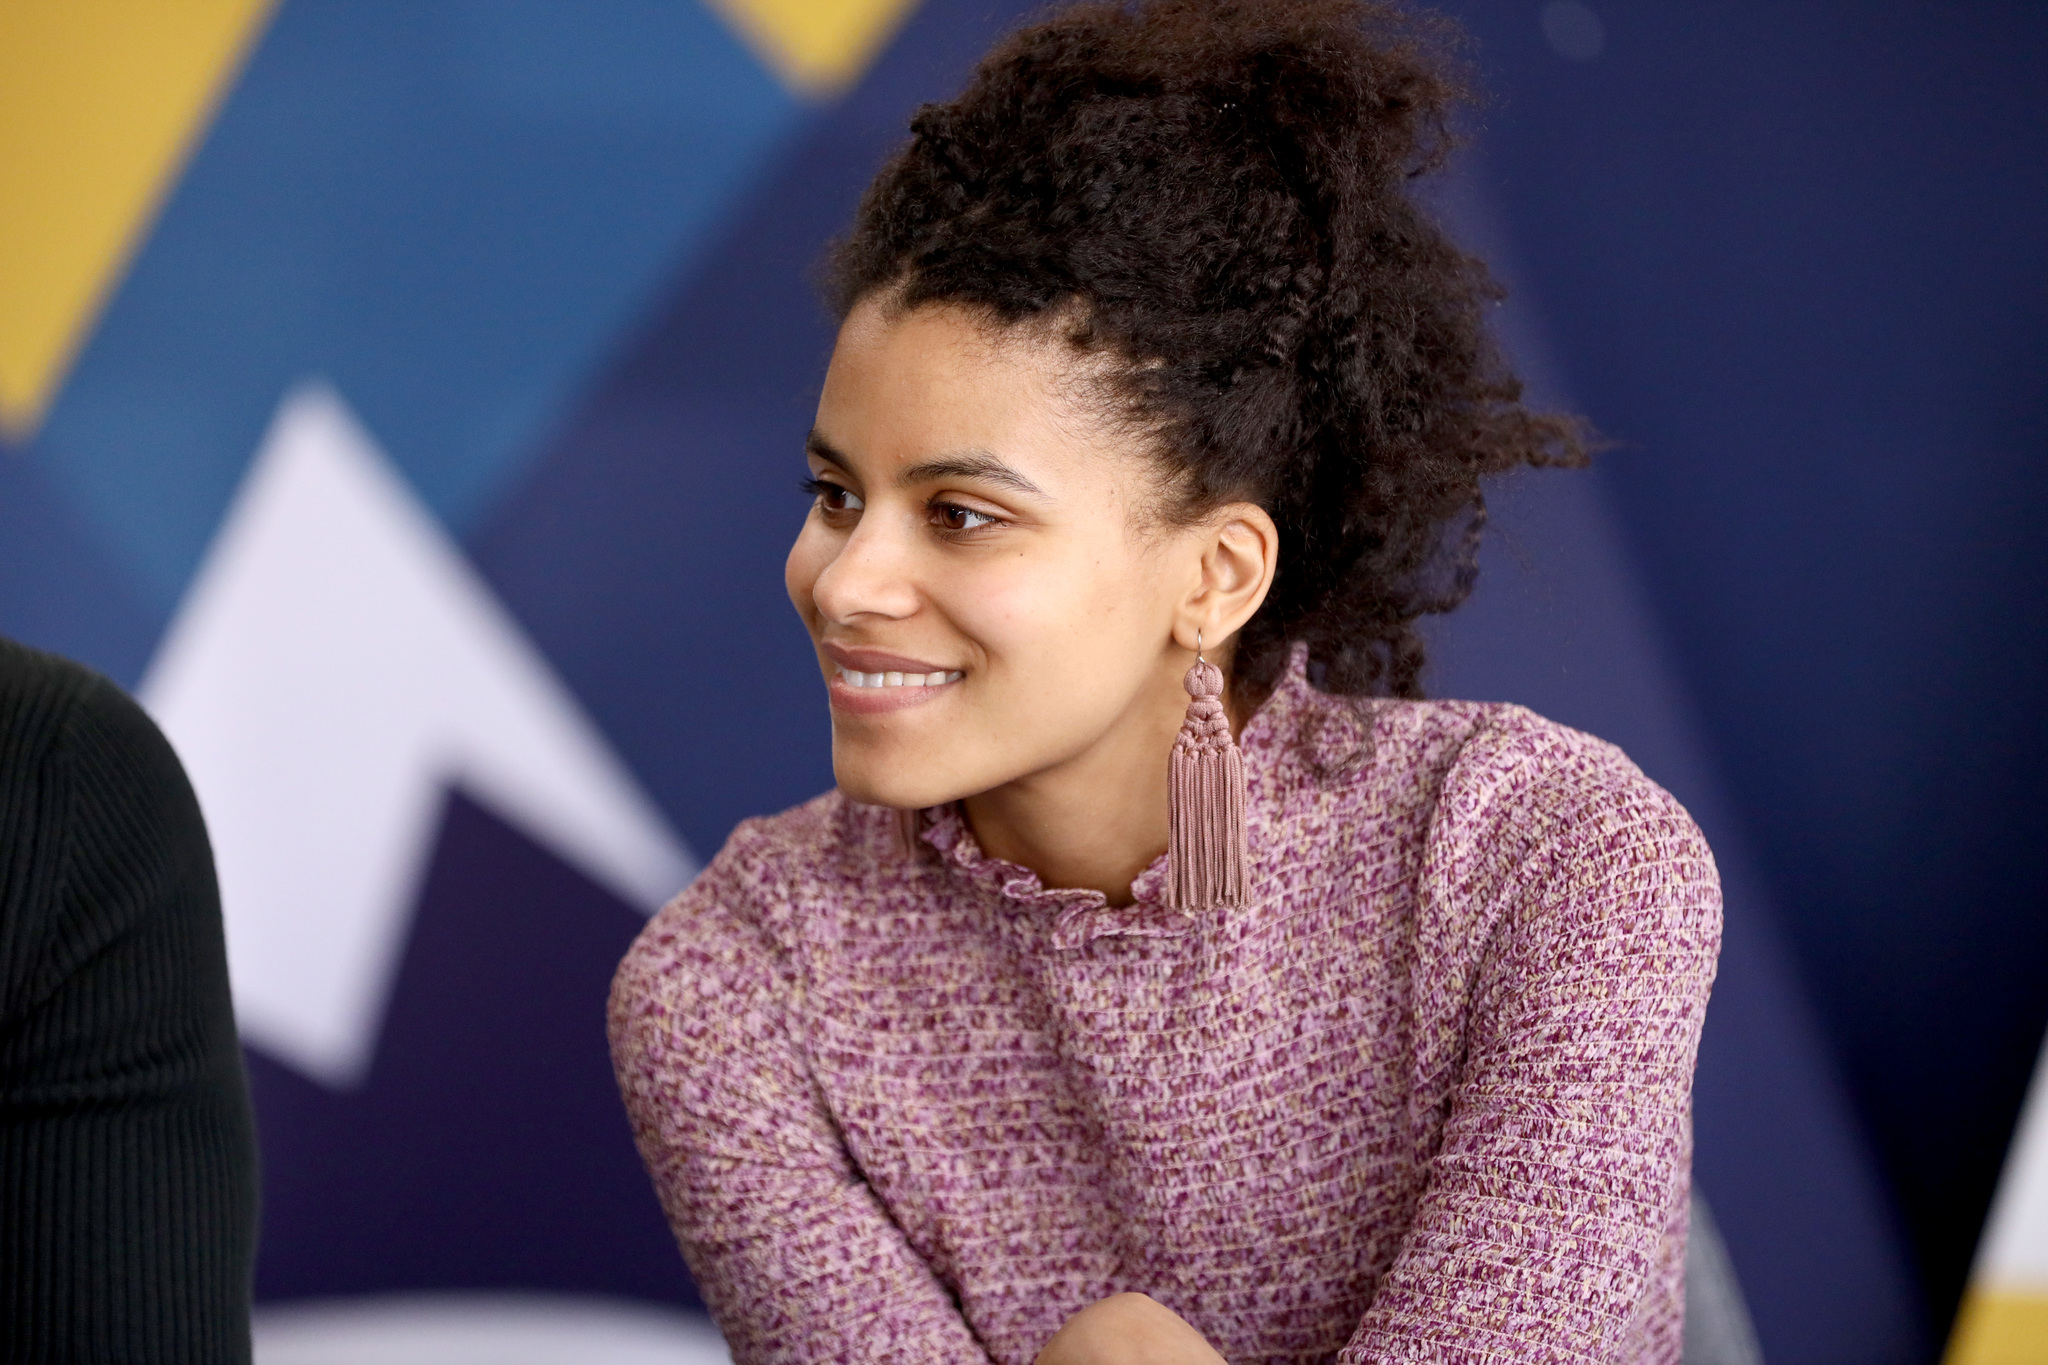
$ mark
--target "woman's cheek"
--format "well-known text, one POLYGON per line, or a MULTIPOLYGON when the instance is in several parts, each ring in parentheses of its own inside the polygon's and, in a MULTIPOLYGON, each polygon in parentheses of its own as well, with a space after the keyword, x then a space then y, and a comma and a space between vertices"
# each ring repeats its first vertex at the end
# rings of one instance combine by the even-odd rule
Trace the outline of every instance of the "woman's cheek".
POLYGON ((994 657, 1027 658, 1034 653, 1047 616, 1057 620, 1047 599, 1048 582, 1041 570, 1014 555, 936 576, 936 597, 944 600, 947 616, 994 657))

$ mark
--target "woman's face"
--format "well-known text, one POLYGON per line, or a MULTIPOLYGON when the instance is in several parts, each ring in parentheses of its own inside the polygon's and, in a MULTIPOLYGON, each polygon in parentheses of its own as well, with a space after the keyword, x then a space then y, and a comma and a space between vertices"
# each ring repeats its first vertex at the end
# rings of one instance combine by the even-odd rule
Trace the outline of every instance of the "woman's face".
POLYGON ((824 385, 808 455, 816 498, 786 562, 786 589, 815 641, 830 695, 837 785, 854 800, 899 807, 935 806, 1074 763, 1129 727, 1169 739, 1185 699, 1178 686, 1189 657, 1175 642, 1204 579, 1199 534, 1147 526, 1143 511, 1156 486, 1146 457, 1076 399, 1065 344, 1032 331, 998 334, 961 309, 932 305, 905 312, 868 299, 855 307, 842 327, 824 385))

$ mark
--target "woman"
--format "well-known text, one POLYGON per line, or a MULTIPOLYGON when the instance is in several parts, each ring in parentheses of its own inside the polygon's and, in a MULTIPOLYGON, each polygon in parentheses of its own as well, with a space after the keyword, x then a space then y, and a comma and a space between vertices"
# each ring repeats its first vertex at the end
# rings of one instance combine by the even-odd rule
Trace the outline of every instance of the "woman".
POLYGON ((1073 7, 999 45, 958 100, 922 110, 831 262, 842 323, 808 448, 813 502, 786 569, 830 696, 837 791, 739 829, 694 885, 650 924, 622 966, 611 1002, 614 1057, 638 1139, 687 1260, 738 1361, 1112 1362, 1677 1360, 1694 1052, 1718 944, 1719 899, 1710 855, 1687 815, 1612 748, 1511 706, 1419 701, 1417 616, 1450 608, 1467 592, 1484 474, 1580 458, 1573 425, 1529 412, 1481 326, 1494 287, 1405 196, 1410 177, 1439 163, 1455 94, 1436 26, 1346 0, 1073 7))

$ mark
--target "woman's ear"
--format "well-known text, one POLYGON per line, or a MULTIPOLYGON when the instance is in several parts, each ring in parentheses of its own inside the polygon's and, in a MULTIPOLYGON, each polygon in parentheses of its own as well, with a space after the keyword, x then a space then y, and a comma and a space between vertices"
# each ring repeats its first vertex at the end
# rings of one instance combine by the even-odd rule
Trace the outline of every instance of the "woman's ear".
POLYGON ((1220 509, 1194 532, 1200 567, 1196 584, 1182 605, 1174 631, 1176 642, 1193 651, 1198 634, 1204 650, 1215 651, 1253 616, 1265 600, 1277 570, 1278 530, 1267 511, 1252 503, 1232 503, 1220 509))

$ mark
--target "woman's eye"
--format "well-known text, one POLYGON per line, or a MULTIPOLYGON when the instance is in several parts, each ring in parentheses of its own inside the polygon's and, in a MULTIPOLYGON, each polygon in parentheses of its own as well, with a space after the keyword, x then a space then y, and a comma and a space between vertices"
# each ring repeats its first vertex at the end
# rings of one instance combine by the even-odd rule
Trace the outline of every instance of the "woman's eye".
POLYGON ((942 528, 951 531, 970 531, 996 522, 997 518, 955 504, 937 503, 932 506, 932 513, 942 528))
POLYGON ((811 478, 802 483, 803 490, 814 496, 822 509, 829 512, 856 512, 864 509, 864 502, 858 495, 838 484, 826 480, 811 478))

